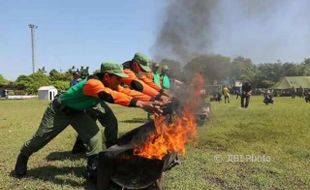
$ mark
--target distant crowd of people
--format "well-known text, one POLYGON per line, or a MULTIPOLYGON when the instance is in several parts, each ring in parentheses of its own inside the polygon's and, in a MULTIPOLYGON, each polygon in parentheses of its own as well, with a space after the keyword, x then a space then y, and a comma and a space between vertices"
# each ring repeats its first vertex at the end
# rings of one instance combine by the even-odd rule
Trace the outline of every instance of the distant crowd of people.
MULTIPOLYGON (((236 101, 240 96, 240 102, 241 108, 246 108, 248 107, 250 102, 250 98, 252 94, 252 88, 250 82, 244 82, 241 87, 234 87, 233 92, 236 96, 236 101)), ((231 89, 226 85, 223 86, 219 86, 215 91, 214 89, 212 94, 214 94, 210 97, 210 101, 216 101, 220 102, 222 101, 222 97, 224 97, 224 103, 230 103, 230 93, 231 89)), ((292 87, 290 91, 291 98, 295 98, 296 96, 300 98, 304 98, 307 103, 310 103, 310 92, 309 90, 305 90, 301 85, 299 88, 292 87)), ((260 94, 263 94, 263 103, 267 105, 269 104, 273 104, 274 102, 273 97, 277 95, 277 91, 272 91, 268 89, 268 90, 263 91, 265 92, 260 91, 260 94)))
MULTIPOLYGON (((248 82, 244 82, 242 86, 239 88, 235 89, 236 97, 237 100, 240 95, 240 102, 241 108, 246 108, 248 107, 250 102, 250 98, 252 94, 252 88, 250 83, 248 82)), ((213 96, 210 99, 210 101, 216 101, 221 102, 222 98, 223 95, 224 99, 224 103, 230 103, 230 90, 228 86, 226 85, 225 85, 219 90, 218 88, 217 90, 213 92, 213 96)))

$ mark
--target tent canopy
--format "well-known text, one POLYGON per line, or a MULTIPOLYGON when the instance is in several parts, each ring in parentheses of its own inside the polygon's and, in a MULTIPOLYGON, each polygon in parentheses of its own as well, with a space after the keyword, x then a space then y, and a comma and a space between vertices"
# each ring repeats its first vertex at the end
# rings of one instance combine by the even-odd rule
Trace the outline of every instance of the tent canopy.
POLYGON ((288 77, 284 77, 280 82, 280 83, 273 88, 276 89, 289 89, 293 87, 298 88, 300 87, 305 88, 310 88, 310 76, 290 76, 288 77))

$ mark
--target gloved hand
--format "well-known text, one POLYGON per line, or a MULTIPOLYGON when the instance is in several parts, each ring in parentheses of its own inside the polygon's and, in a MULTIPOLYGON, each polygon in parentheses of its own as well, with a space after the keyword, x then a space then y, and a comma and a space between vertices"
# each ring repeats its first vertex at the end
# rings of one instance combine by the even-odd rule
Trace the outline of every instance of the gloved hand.
POLYGON ((171 97, 173 96, 169 95, 169 96, 163 92, 159 93, 156 97, 152 98, 152 99, 151 101, 157 102, 161 102, 161 105, 159 106, 162 106, 170 103, 172 98, 171 97))
POLYGON ((168 91, 170 90, 163 90, 161 93, 162 95, 168 97, 170 100, 172 97, 172 96, 170 92, 168 91))
POLYGON ((137 101, 136 106, 140 108, 141 108, 147 112, 152 113, 154 113, 156 115, 161 115, 162 113, 163 112, 158 104, 158 102, 149 102, 137 101))

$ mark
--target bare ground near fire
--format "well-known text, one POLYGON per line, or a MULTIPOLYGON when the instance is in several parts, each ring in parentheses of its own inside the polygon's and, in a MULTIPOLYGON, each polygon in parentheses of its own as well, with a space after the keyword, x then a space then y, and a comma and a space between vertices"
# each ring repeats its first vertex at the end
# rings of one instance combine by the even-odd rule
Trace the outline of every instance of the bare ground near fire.
MULTIPOLYGON (((211 120, 205 123, 202 127, 198 127, 199 142, 194 145, 188 145, 185 156, 181 156, 182 164, 174 168, 165 174, 164 183, 164 189, 170 190, 181 189, 187 190, 218 189, 310 189, 310 121, 309 117, 310 105, 305 103, 302 99, 280 98, 275 98, 275 104, 266 106, 262 102, 262 97, 253 97, 250 106, 247 110, 239 108, 239 100, 232 99, 231 104, 217 103, 212 103, 212 111, 211 120)), ((5 190, 16 189, 96 189, 93 185, 85 182, 83 175, 84 167, 86 163, 84 156, 71 155, 70 151, 75 140, 76 133, 70 126, 43 149, 32 156, 29 161, 29 170, 26 178, 19 180, 11 176, 16 157, 23 142, 31 137, 37 128, 47 103, 43 101, 33 100, 21 100, 19 101, 0 101, 0 188, 5 190)), ((114 106, 112 107, 119 119, 120 135, 144 123, 146 118, 146 113, 137 109, 114 106)))

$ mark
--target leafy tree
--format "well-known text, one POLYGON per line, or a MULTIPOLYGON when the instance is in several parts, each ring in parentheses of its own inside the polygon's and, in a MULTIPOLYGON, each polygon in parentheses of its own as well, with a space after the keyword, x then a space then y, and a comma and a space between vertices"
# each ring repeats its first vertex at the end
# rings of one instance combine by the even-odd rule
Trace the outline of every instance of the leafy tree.
POLYGON ((64 73, 58 72, 58 71, 54 69, 50 71, 49 76, 50 80, 53 81, 70 81, 72 77, 72 74, 69 72, 68 71, 64 73))
POLYGON ((70 86, 69 82, 67 81, 52 81, 51 84, 52 85, 59 91, 63 91, 67 90, 70 86))
POLYGON ((8 83, 7 82, 1 74, 0 75, 0 85, 4 85, 8 83))
POLYGON ((298 76, 302 73, 300 73, 298 68, 296 64, 290 63, 284 63, 282 66, 283 77, 284 76, 298 76))
POLYGON ((253 80, 254 75, 253 72, 253 71, 255 67, 251 60, 251 59, 238 56, 240 57, 237 57, 232 60, 230 68, 231 68, 230 73, 230 77, 234 80, 241 80, 239 79, 248 80, 253 80))
POLYGON ((32 74, 28 76, 22 75, 18 77, 16 81, 16 85, 19 86, 26 88, 26 92, 29 94, 36 94, 39 87, 44 86, 50 85, 51 83, 51 82, 48 77, 41 71, 37 71, 37 72, 32 74))
POLYGON ((229 74, 230 66, 230 58, 228 57, 223 56, 219 55, 200 55, 193 59, 185 65, 183 69, 185 78, 187 79, 192 78, 195 73, 200 72, 204 75, 205 79, 211 83, 215 81, 221 81, 227 78, 229 74))
POLYGON ((38 72, 47 73, 47 72, 44 66, 43 67, 38 69, 38 72))

